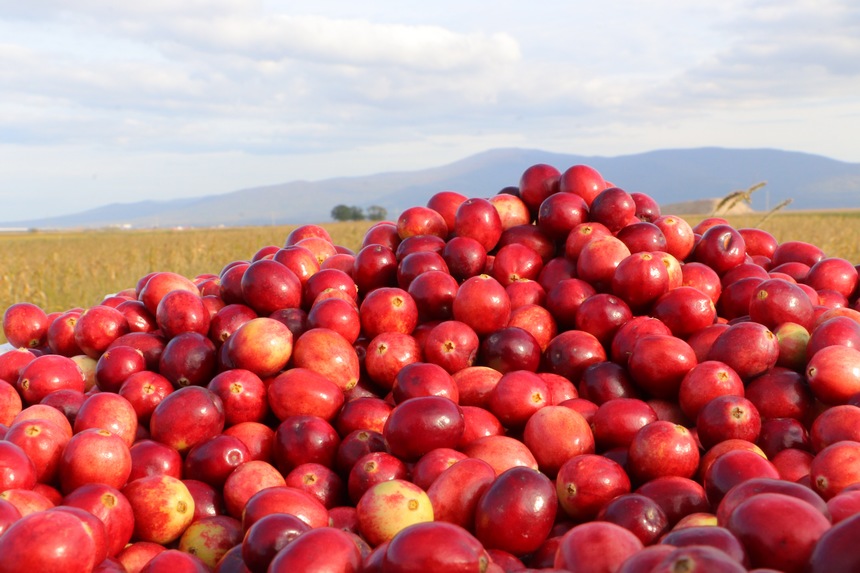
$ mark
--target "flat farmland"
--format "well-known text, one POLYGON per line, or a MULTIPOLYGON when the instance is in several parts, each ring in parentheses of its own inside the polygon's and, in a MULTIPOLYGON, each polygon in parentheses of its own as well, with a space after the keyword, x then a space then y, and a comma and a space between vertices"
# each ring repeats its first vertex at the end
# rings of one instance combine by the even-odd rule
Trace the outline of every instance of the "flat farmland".
MULTIPOLYGON (((17 302, 33 302, 49 312, 94 305, 106 295, 135 285, 139 278, 152 271, 172 271, 191 277, 204 273, 218 273, 229 261, 250 259, 259 248, 269 245, 282 246, 288 234, 295 226, 168 230, 125 230, 0 233, 0 311, 17 302)), ((761 213, 725 217, 737 228, 757 226, 773 234, 778 241, 799 240, 817 244, 829 256, 845 258, 856 264, 860 262, 860 210, 838 212, 824 211, 809 212, 787 211, 777 213, 763 222, 761 213)), ((324 223, 336 244, 356 250, 370 222, 324 223)), ((684 216, 693 226, 703 216, 684 216)), ((0 342, 6 341, 0 332, 0 342)))
MULTIPOLYGON (((98 302, 106 295, 134 286, 141 277, 152 271, 171 271, 190 277, 205 273, 218 273, 229 261, 250 259, 260 248, 269 245, 282 246, 289 233, 296 226, 268 226, 264 227, 164 230, 112 230, 0 233, 0 313, 16 302, 31 302, 50 312, 90 306, 98 302)), ((370 222, 325 223, 337 243, 355 249, 360 245, 364 233, 370 222)), ((0 331, 0 343, 6 341, 0 331)))

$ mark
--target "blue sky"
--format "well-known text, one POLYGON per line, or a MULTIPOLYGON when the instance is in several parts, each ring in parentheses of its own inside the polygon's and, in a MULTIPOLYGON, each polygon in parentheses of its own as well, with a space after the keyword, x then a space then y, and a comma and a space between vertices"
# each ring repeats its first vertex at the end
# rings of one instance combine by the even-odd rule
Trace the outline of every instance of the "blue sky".
POLYGON ((675 0, 489 2, 440 0, 434 3, 301 1, 204 0, 125 2, 110 0, 0 0, 0 220, 28 219, 74 212, 108 203, 203 195, 280 182, 433 167, 494 147, 527 147, 574 154, 613 156, 658 149, 706 146, 783 148, 860 163, 860 6, 851 0, 679 2, 675 0))

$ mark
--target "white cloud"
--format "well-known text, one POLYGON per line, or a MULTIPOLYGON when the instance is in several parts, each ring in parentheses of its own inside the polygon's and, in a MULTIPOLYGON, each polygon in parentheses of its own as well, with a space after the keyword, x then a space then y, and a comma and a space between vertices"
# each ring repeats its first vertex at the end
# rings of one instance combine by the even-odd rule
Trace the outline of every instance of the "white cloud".
POLYGON ((259 1, 253 0, 185 0, 178 2, 171 0, 148 0, 144 2, 116 2, 112 0, 41 0, 37 2, 18 2, 14 0, 0 0, 0 8, 7 17, 26 18, 36 20, 83 18, 122 20, 130 20, 136 18, 172 18, 184 16, 201 17, 210 14, 227 15, 231 14, 238 15, 258 10, 261 5, 259 1))
MULTIPOLYGON (((83 2, 76 6, 106 19, 96 30, 86 18, 79 19, 80 32, 110 40, 119 28, 142 43, 160 57, 139 57, 144 50, 114 59, 35 48, 18 49, 0 65, 1 92, 5 90, 26 98, 48 94, 73 108, 110 118, 98 136, 104 141, 120 141, 127 145, 140 141, 133 127, 144 121, 155 145, 165 145, 167 140, 190 149, 235 148, 236 143, 254 140, 254 149, 283 148, 281 141, 262 142, 259 134, 289 133, 302 137, 340 130, 342 124, 367 127, 384 116, 420 104, 431 117, 457 105, 476 106, 495 102, 521 58, 516 41, 505 33, 458 33, 438 26, 391 24, 310 16, 265 15, 247 10, 228 19, 221 10, 196 18, 168 13, 142 19, 133 8, 128 15, 112 12, 104 2, 83 2), (161 123, 174 129, 159 138, 155 128, 161 123), (198 143, 182 134, 210 135, 198 143), (200 124, 220 124, 222 128, 200 130, 200 124)), ((421 114, 403 113, 412 121, 421 121, 421 114)), ((51 120, 65 121, 42 107, 51 120)), ((322 147, 339 147, 340 141, 322 147)))
POLYGON ((728 102, 749 102, 769 106, 780 101, 807 101, 848 97, 860 89, 860 6, 852 2, 835 0, 782 2, 762 0, 722 24, 722 29, 732 38, 732 42, 680 76, 681 96, 701 97, 728 102))
POLYGON ((210 53, 219 52, 265 61, 291 60, 339 65, 379 67, 395 66, 422 72, 439 72, 471 70, 517 62, 520 56, 516 40, 504 33, 484 34, 480 33, 462 34, 436 26, 383 24, 362 20, 333 19, 319 16, 274 15, 269 17, 243 18, 220 17, 209 20, 179 19, 167 26, 169 32, 183 39, 186 46, 210 53))

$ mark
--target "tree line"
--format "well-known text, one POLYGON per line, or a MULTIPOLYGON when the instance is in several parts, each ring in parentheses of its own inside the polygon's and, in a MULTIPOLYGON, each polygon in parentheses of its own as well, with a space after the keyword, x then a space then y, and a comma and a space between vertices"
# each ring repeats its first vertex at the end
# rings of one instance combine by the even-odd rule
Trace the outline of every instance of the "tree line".
POLYGON ((360 220, 383 221, 387 216, 387 210, 381 206, 373 205, 367 207, 366 212, 362 207, 354 206, 349 206, 340 204, 331 209, 331 216, 334 221, 356 221, 360 220))

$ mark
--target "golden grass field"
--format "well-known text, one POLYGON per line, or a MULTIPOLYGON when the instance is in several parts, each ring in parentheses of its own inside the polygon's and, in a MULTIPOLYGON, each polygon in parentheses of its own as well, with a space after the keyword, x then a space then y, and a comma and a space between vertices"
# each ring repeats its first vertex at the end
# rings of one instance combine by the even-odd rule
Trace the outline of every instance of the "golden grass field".
MULTIPOLYGON (((17 302, 33 302, 49 312, 91 306, 108 294, 134 286, 139 278, 152 271, 172 271, 191 277, 204 273, 218 273, 225 264, 234 260, 248 260, 261 247, 269 245, 281 246, 294 226, 171 230, 120 230, 65 232, 0 233, 0 311, 17 302)), ((829 256, 845 258, 856 264, 860 263, 860 211, 836 212, 801 212, 783 211, 775 214, 760 226, 781 241, 800 240, 817 244, 829 256)), ((357 250, 369 222, 324 223, 336 243, 357 250)), ((763 218, 760 213, 726 217, 737 228, 756 225, 763 218)), ((688 216, 687 221, 694 225, 703 216, 688 216)), ((6 341, 0 332, 0 343, 6 341)))

